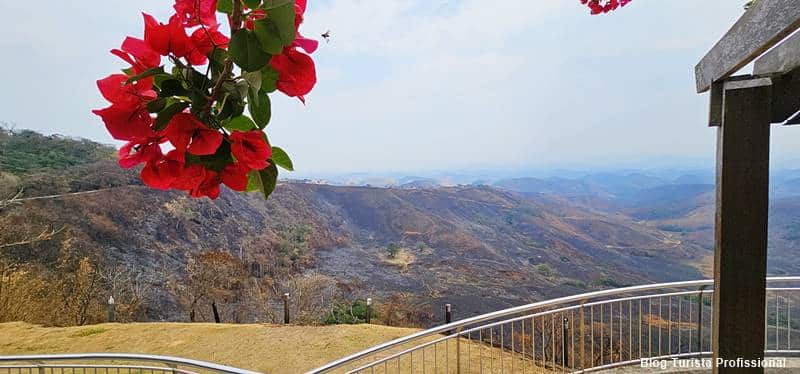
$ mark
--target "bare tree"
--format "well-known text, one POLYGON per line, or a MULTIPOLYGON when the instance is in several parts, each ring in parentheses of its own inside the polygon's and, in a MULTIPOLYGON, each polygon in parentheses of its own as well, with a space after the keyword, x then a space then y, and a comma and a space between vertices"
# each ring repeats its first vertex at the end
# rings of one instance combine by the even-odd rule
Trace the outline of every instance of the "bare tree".
MULTIPOLYGON (((0 242, 0 249, 4 249, 18 246, 27 245, 39 242, 50 240, 65 229, 63 226, 60 228, 45 229, 37 235, 24 238, 16 241, 5 243, 0 242)), ((4 199, 0 199, 0 212, 9 207, 18 204, 22 201, 23 190, 21 187, 15 195, 4 199)))
POLYGON ((113 267, 105 267, 99 269, 99 276, 103 287, 110 295, 114 297, 116 304, 116 314, 119 321, 135 321, 145 304, 151 300, 154 294, 153 287, 156 277, 154 273, 148 272, 144 269, 135 269, 124 266, 117 266, 113 267))

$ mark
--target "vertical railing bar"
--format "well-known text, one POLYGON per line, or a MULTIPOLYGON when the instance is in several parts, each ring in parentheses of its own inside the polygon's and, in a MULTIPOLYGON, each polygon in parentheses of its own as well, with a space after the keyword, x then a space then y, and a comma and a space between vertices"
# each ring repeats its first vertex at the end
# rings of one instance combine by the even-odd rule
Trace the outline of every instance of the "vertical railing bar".
POLYGON ((647 357, 653 357, 653 297, 651 296, 647 298, 647 357))
POLYGON ((434 373, 438 373, 438 348, 437 350, 438 343, 434 343, 433 345, 434 357, 434 373))
POLYGON ((526 345, 525 342, 526 337, 525 332, 525 320, 521 320, 521 333, 522 335, 521 342, 522 360, 523 358, 522 365, 522 372, 525 373, 527 365, 527 362, 525 352, 526 345))
POLYGON ((766 291, 765 300, 765 324, 764 328, 765 334, 764 338, 765 344, 765 349, 769 350, 769 340, 768 338, 769 326, 768 322, 769 318, 769 294, 768 296, 769 291, 766 291))
POLYGON ((551 348, 552 358, 552 367, 554 371, 556 367, 556 354, 555 333, 555 313, 551 313, 551 342, 552 350, 551 348))
POLYGON ((672 305, 673 297, 669 295, 668 300, 668 345, 667 354, 671 354, 672 352, 672 318, 673 320, 672 313, 672 305))
POLYGON ((544 346, 546 346, 544 336, 544 330, 545 332, 544 323, 545 317, 546 316, 542 315, 542 366, 543 368, 547 368, 547 353, 545 352, 547 348, 544 346))
POLYGON ((490 371, 492 374, 494 371, 494 352, 493 354, 494 348, 493 340, 494 332, 494 328, 490 326, 490 349, 491 349, 489 353, 490 371))
POLYGON ((479 341, 480 343, 478 347, 479 349, 479 357, 480 373, 483 373, 483 348, 484 344, 482 336, 482 333, 483 329, 479 329, 481 330, 478 330, 479 336, 479 341))
POLYGON ((531 350, 532 360, 531 364, 532 368, 532 372, 533 372, 537 369, 535 369, 536 365, 536 359, 535 354, 536 356, 535 337, 536 337, 535 330, 535 321, 534 317, 531 317, 531 350))
POLYGON ((561 333, 561 360, 562 368, 566 368, 568 363, 567 362, 566 351, 567 353, 566 346, 566 330, 565 332, 566 326, 564 318, 564 312, 562 311, 559 318, 559 322, 561 333))
POLYGON ((511 373, 514 373, 515 350, 514 337, 514 331, 515 333, 514 327, 514 323, 512 320, 511 325, 511 357, 510 355, 511 361, 511 373))
POLYGON ((599 325, 600 333, 600 365, 603 366, 604 364, 604 332, 605 328, 604 317, 604 309, 603 304, 599 304, 600 314, 600 327, 599 325))
POLYGON ((792 328, 791 319, 791 296, 787 297, 787 350, 791 350, 791 332, 792 328))
POLYGON ((663 333, 662 328, 663 322, 662 324, 663 318, 662 312, 663 310, 663 297, 659 295, 658 312, 658 353, 660 357, 662 354, 662 337, 663 333))
POLYGON ((677 296, 678 302, 678 324, 677 322, 678 330, 678 349, 677 353, 680 354, 682 353, 682 343, 681 339, 682 335, 681 333, 682 327, 682 306, 683 300, 681 296, 677 296))
POLYGON ((775 315, 776 313, 775 320, 775 349, 779 351, 779 317, 780 315, 779 310, 780 312, 779 305, 779 292, 775 290, 775 315))
POLYGON ((691 353, 692 351, 692 337, 693 333, 692 314, 692 303, 691 298, 688 298, 688 322, 689 326, 688 337, 688 352, 691 353))
POLYGON ((580 337, 579 342, 580 340, 580 354, 579 367, 583 370, 585 366, 585 320, 584 301, 581 301, 580 312, 580 323, 579 327, 580 331, 579 330, 580 337))
POLYGON ((590 339, 591 337, 590 352, 591 355, 590 360, 590 366, 592 369, 595 365, 594 364, 594 345, 595 347, 594 341, 595 343, 594 336, 594 305, 590 305, 590 319, 591 317, 590 326, 590 339))
POLYGON ((642 359, 642 333, 641 329, 642 325, 642 299, 639 299, 638 302, 638 331, 637 335, 638 335, 637 339, 638 343, 638 358, 642 359))
POLYGON ((628 312, 629 312, 628 317, 629 346, 629 360, 633 360, 633 355, 632 334, 632 324, 633 320, 632 307, 632 300, 627 301, 629 305, 628 312))
POLYGON ((504 331, 503 324, 500 324, 500 347, 501 349, 499 353, 500 363, 500 369, 501 373, 504 373, 504 358, 505 354, 504 335, 504 331))
POLYGON ((574 369, 576 367, 575 362, 575 328, 574 309, 570 309, 570 344, 571 348, 570 352, 571 364, 571 369, 574 369))
POLYGON ((621 300, 619 303, 619 357, 619 361, 623 361, 623 310, 622 306, 623 304, 621 300))
POLYGON ((614 351, 613 353, 614 345, 614 341, 613 337, 614 329, 613 307, 613 303, 609 302, 609 336, 610 340, 609 345, 609 363, 614 363, 614 351))

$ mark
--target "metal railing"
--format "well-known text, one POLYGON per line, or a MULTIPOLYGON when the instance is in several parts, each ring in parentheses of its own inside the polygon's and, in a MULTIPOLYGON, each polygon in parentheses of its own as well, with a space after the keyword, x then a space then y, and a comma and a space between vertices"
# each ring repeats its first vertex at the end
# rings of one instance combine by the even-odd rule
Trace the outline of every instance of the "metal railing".
POLYGON ((117 353, 88 353, 84 354, 58 354, 11 356, 0 356, 0 374, 144 374, 189 374, 212 373, 241 374, 258 374, 258 372, 241 369, 223 365, 190 359, 156 355, 117 353))
MULTIPOLYGON (((694 358, 710 356, 713 286, 712 279, 636 286, 605 290, 543 301, 477 316, 423 331, 376 346, 333 362, 308 372, 312 374, 321 373, 517 373, 590 372, 639 363, 642 358, 694 358)), ((767 279, 766 338, 768 355, 800 356, 800 277, 773 277, 767 279)))

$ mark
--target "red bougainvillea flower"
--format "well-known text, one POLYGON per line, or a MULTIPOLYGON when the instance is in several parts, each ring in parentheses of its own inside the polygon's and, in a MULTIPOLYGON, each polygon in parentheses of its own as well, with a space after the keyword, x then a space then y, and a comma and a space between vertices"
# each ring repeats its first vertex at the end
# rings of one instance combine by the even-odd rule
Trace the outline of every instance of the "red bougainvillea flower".
POLYGON ((192 65, 203 65, 207 62, 208 56, 213 50, 215 47, 222 49, 227 49, 229 38, 218 31, 218 26, 215 26, 207 28, 199 28, 192 33, 191 38, 191 49, 188 54, 187 59, 192 65))
POLYGON ((217 131, 208 128, 191 114, 186 112, 176 114, 169 122, 165 132, 166 137, 179 152, 187 152, 194 155, 209 155, 214 154, 219 147, 223 139, 222 134, 217 131))
POLYGON ((221 183, 219 175, 215 172, 210 170, 205 170, 205 178, 194 188, 189 191, 191 196, 197 198, 206 196, 212 199, 218 198, 220 193, 220 183, 221 183))
POLYGON ((633 0, 605 0, 604 3, 601 3, 602 0, 581 0, 581 3, 587 5, 590 9, 590 13, 593 15, 610 12, 626 5, 633 0))
POLYGON ((318 47, 318 41, 313 39, 307 38, 302 36, 299 31, 299 27, 303 21, 307 5, 306 0, 295 0, 295 22, 296 36, 291 46, 292 47, 298 47, 303 49, 307 53, 311 54, 315 52, 318 47))
POLYGON ((119 140, 129 141, 150 139, 158 136, 151 128, 153 120, 149 113, 144 107, 147 102, 156 98, 156 93, 152 89, 152 79, 144 79, 138 82, 129 84, 125 83, 128 77, 122 74, 115 74, 97 81, 97 85, 103 97, 113 104, 109 107, 93 111, 93 113, 101 117, 112 137, 119 140))
POLYGON ((198 187, 203 181, 206 175, 206 170, 201 164, 192 164, 181 168, 178 172, 177 177, 172 181, 171 187, 176 189, 188 191, 198 187))
POLYGON ((316 74, 314 62, 311 57, 293 48, 286 48, 281 54, 273 56, 270 61, 270 64, 278 73, 277 89, 290 97, 297 97, 303 102, 305 102, 304 95, 310 92, 316 83, 316 74))
POLYGON ((179 20, 171 18, 168 24, 161 24, 153 17, 143 12, 143 15, 145 24, 144 39, 153 50, 163 56, 167 56, 171 53, 177 57, 183 57, 191 50, 190 40, 179 20))
POLYGON ((221 181, 230 188, 235 191, 245 191, 247 187, 249 168, 240 162, 234 164, 230 164, 225 167, 220 174, 221 181))
POLYGON ((272 152, 271 148, 264 138, 262 132, 257 130, 245 132, 235 131, 228 137, 231 143, 231 152, 238 162, 251 169, 260 170, 265 168, 270 164, 266 161, 271 157, 272 152))
POLYGON ((177 19, 185 27, 192 27, 202 25, 209 27, 218 25, 216 14, 217 0, 175 0, 174 9, 177 13, 172 17, 177 19))
POLYGON ((152 79, 143 79, 133 83, 125 84, 129 77, 123 74, 113 74, 96 82, 103 97, 111 103, 123 106, 136 107, 143 105, 144 102, 153 100, 157 97, 157 93, 152 89, 152 79))
POLYGON ((158 141, 151 141, 146 143, 130 142, 121 147, 118 153, 120 167, 127 169, 131 168, 139 164, 149 162, 154 162, 163 158, 163 154, 158 141))
POLYGON ((182 153, 172 150, 164 157, 154 160, 148 161, 142 170, 141 175, 142 181, 149 186, 157 189, 166 190, 170 188, 175 181, 181 174, 184 164, 184 157, 182 153))
POLYGON ((151 128, 153 120, 147 110, 143 108, 134 108, 124 105, 113 104, 109 107, 102 109, 91 111, 96 115, 100 116, 109 132, 114 139, 126 141, 149 139, 158 136, 151 128))
POLYGON ((140 73, 147 69, 156 67, 160 65, 161 56, 148 45, 144 40, 131 37, 126 37, 120 49, 115 49, 111 50, 111 53, 121 58, 130 64, 135 74, 136 73, 140 73))

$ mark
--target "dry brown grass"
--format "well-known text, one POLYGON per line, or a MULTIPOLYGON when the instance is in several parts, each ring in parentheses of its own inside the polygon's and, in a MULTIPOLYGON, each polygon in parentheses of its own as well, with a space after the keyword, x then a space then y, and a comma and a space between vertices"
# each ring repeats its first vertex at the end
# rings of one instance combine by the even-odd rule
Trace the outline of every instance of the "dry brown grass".
POLYGON ((202 323, 152 323, 106 324, 78 327, 52 328, 15 322, 0 324, 0 355, 48 353, 115 352, 158 354, 198 359, 269 373, 300 373, 371 346, 413 333, 415 329, 368 325, 310 326, 208 324, 202 323))
MULTIPOLYGON (((368 347, 416 332, 416 329, 369 325, 308 326, 211 324, 203 323, 151 323, 105 324, 77 327, 45 327, 18 322, 0 324, 0 355, 50 353, 118 352, 169 355, 219 363, 266 373, 301 373, 368 347)), ((501 371, 513 373, 548 373, 552 371, 534 365, 529 359, 523 359, 519 352, 513 355, 509 351, 483 344, 462 340, 460 346, 462 357, 462 368, 470 372, 496 373, 501 371)), ((409 355, 404 357, 399 364, 402 372, 423 373, 422 363, 424 358, 426 372, 443 372, 448 368, 455 370, 457 344, 454 339, 427 347, 424 356, 421 351, 415 352, 413 369, 409 355)), ((399 363, 394 360, 376 367, 376 373, 395 372, 399 363)), ((429 341, 442 336, 436 336, 424 340, 429 341)))

